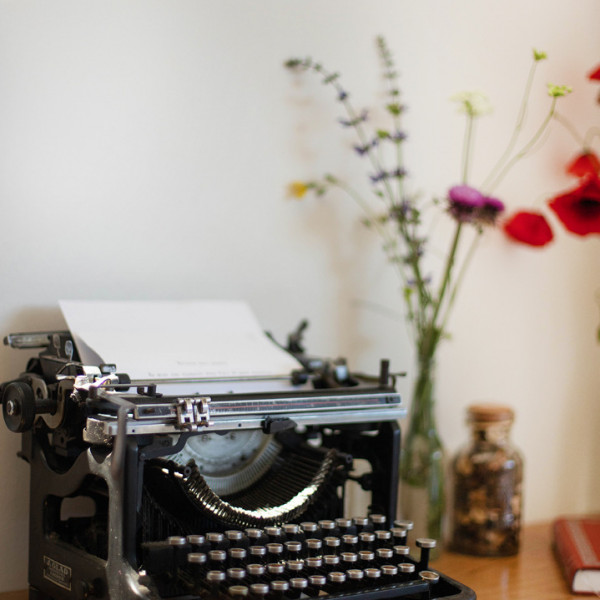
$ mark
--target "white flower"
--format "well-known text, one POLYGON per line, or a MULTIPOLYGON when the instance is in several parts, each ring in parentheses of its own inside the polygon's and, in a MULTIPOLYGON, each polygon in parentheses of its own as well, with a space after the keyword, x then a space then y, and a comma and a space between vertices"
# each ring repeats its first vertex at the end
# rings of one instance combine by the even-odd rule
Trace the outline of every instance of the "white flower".
POLYGON ((451 97, 450 99, 459 103, 459 112, 466 114, 469 116, 474 117, 481 116, 492 112, 492 106, 488 98, 484 93, 477 91, 463 91, 451 97))

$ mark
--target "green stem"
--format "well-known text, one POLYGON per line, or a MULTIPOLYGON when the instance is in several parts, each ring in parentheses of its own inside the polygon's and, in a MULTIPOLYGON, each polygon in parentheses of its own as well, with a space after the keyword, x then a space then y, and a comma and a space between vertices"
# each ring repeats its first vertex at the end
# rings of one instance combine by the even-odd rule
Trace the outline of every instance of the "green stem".
POLYGON ((550 109, 543 122, 527 144, 524 145, 522 149, 509 160, 491 183, 489 187, 490 192, 495 189, 513 166, 528 153, 539 140, 551 121, 555 113, 557 98, 553 97, 550 109))
POLYGON ((502 166, 508 159, 513 150, 524 123, 535 73, 538 61, 534 60, 533 64, 531 65, 519 111, 517 116, 517 120, 510 139, 505 150, 496 164, 484 181, 481 187, 485 189, 489 182, 492 181, 502 166))
POLYGON ((474 120, 474 116, 471 114, 467 114, 467 121, 465 131, 465 136, 463 144, 462 171, 462 182, 466 184, 468 180, 468 173, 470 165, 473 136, 474 120))

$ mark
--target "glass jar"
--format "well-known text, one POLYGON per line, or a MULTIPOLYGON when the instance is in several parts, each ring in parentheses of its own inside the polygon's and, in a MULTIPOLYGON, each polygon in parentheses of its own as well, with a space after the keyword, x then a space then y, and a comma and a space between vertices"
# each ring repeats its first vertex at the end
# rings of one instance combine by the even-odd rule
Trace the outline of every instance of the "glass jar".
POLYGON ((472 438, 469 444, 459 451, 452 464, 453 478, 453 504, 451 514, 452 526, 451 549, 457 552, 481 556, 507 556, 516 554, 519 549, 522 501, 522 459, 518 450, 511 445, 509 435, 514 416, 512 409, 506 406, 483 404, 468 407, 468 422, 471 428, 472 438))

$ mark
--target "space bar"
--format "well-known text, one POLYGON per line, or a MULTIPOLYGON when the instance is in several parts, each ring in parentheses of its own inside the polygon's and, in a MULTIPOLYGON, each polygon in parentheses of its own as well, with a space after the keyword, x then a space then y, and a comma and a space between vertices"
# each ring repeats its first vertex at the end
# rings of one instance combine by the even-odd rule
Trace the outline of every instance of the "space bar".
POLYGON ((338 593, 327 595, 331 598, 359 598, 371 600, 382 600, 390 598, 400 598, 406 596, 429 591, 429 583, 424 581, 411 581, 408 582, 373 588, 358 586, 356 591, 347 591, 344 593, 338 593))

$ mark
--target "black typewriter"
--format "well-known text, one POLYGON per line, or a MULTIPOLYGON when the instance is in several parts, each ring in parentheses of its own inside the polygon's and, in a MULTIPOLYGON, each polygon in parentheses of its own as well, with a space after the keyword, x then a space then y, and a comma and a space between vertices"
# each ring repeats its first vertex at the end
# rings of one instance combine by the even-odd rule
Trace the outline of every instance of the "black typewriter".
POLYGON ((247 391, 243 380, 231 381, 231 390, 209 393, 211 381, 132 381, 112 365, 83 365, 70 332, 12 334, 3 341, 13 348, 40 348, 19 377, 0 385, 4 420, 9 430, 22 434, 21 457, 30 464, 29 600, 144 600, 217 598, 294 599, 324 596, 373 600, 388 598, 424 599, 429 598, 475 599, 473 591, 429 567, 429 554, 436 541, 411 538, 411 523, 396 520, 400 432, 397 421, 406 414, 385 360, 376 378, 350 373, 343 361, 324 361, 305 356, 298 334, 290 336, 287 349, 298 359, 300 368, 274 388, 255 379, 247 391), (345 518, 344 504, 349 484, 362 487, 371 499, 365 516, 345 518), (370 466, 357 475, 354 467, 356 460, 370 466))

